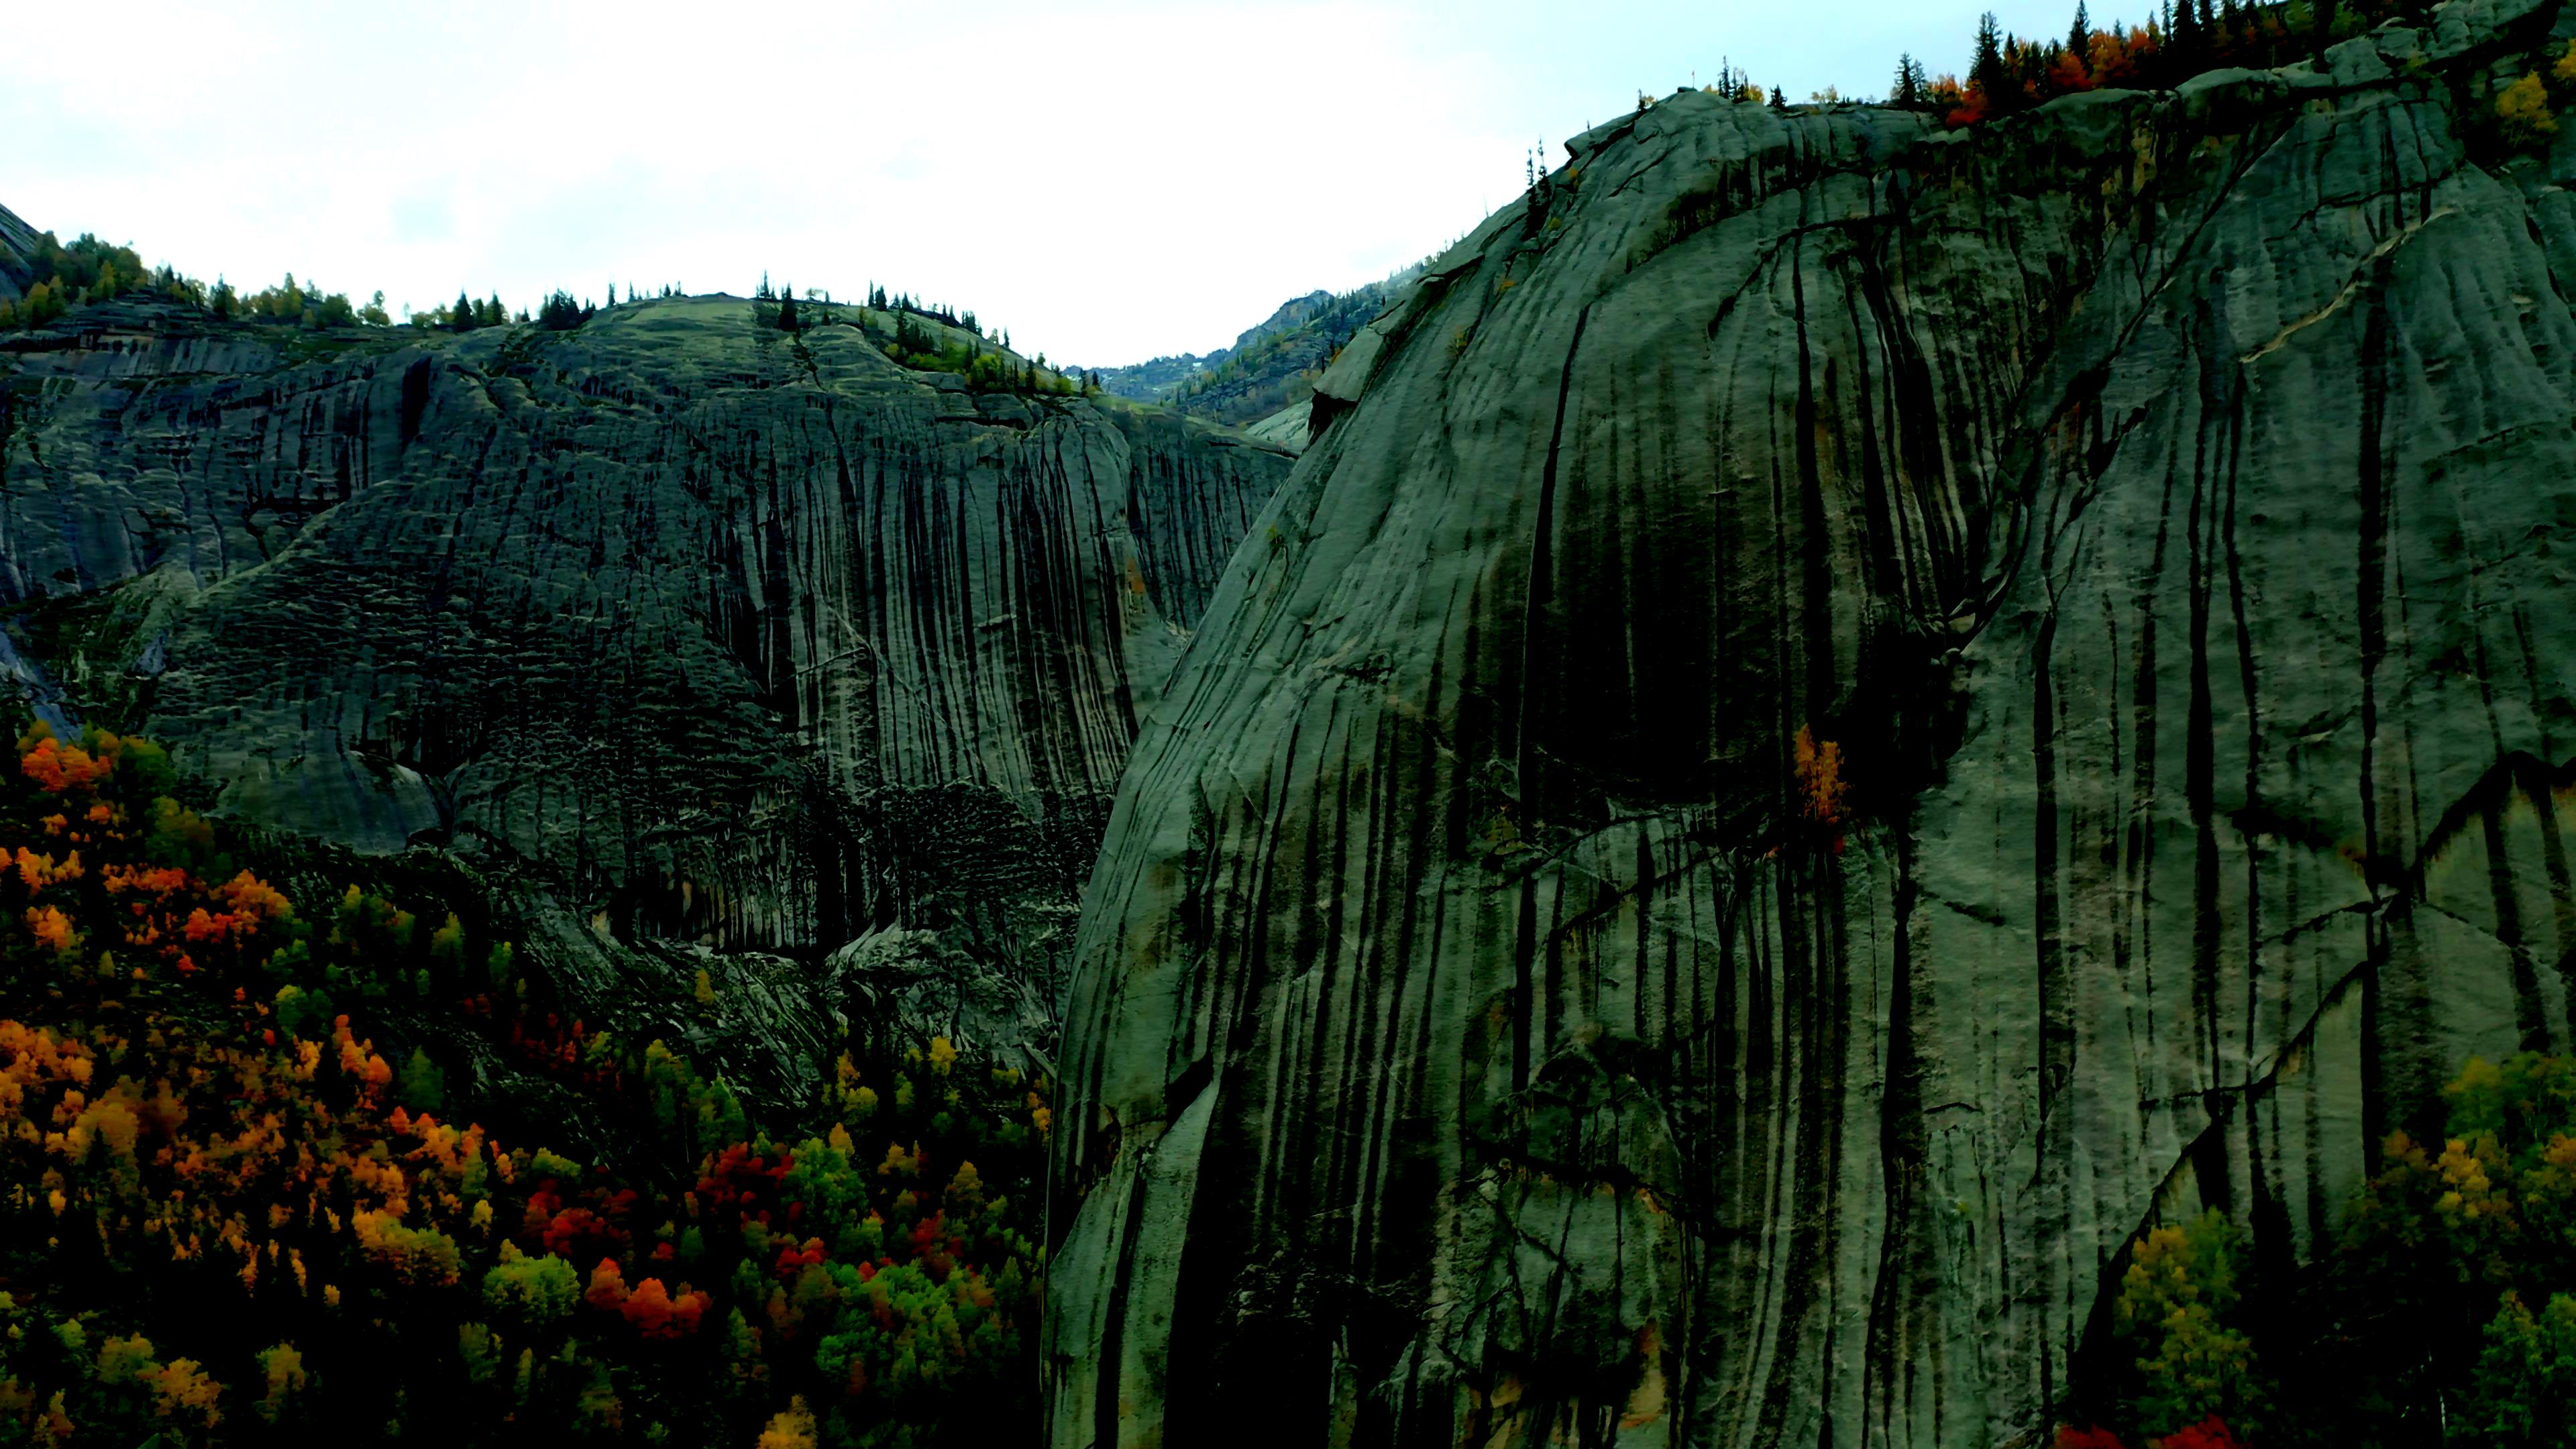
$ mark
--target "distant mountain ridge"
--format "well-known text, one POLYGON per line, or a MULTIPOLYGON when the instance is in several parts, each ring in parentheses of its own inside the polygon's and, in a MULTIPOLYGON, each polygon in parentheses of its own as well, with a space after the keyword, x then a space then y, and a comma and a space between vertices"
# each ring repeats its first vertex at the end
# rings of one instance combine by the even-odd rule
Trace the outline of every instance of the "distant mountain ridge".
POLYGON ((1417 264, 1344 294, 1318 290, 1283 301, 1267 319, 1240 333, 1234 346, 1205 354, 1178 354, 1116 368, 1096 369, 1102 388, 1116 396, 1171 405, 1186 414, 1236 426, 1251 426, 1311 398, 1313 378, 1349 339, 1408 292, 1423 269, 1417 264))

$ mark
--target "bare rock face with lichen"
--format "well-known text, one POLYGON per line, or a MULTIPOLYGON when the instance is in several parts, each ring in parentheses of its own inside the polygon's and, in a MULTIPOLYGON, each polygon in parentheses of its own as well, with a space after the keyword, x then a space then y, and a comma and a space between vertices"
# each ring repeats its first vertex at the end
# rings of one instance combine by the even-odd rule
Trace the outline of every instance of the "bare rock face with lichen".
POLYGON ((2041 1442, 2093 1345, 2126 1241, 2155 1215, 2223 1205, 2281 1262, 2317 1252, 2382 1133, 2470 1053, 2576 1046, 2576 895, 2560 813, 2576 742, 2576 312, 2576 136, 2537 156, 2492 140, 2492 97, 2576 33, 2576 12, 2523 0, 2462 0, 2280 72, 2215 72, 2173 93, 2092 93, 1959 133, 1892 109, 1736 106, 1690 92, 1572 141, 1569 164, 1452 251, 1317 384, 1313 442, 1234 560, 1131 762, 1087 898, 1067 1016, 1048 1352, 1053 1442, 1066 1448, 1264 1442, 1354 1445, 1982 1445, 2041 1442))
MULTIPOLYGON (((959 379, 896 367, 855 327, 761 328, 739 298, 677 298, 615 306, 575 330, 323 332, 219 323, 192 309, 124 301, 85 308, 1 353, 0 600, 13 608, 0 670, 42 713, 152 732, 236 820, 367 852, 446 851, 520 898, 532 950, 602 1013, 650 977, 671 997, 725 953, 764 952, 729 1003, 795 956, 821 981, 827 952, 883 932, 931 933, 1001 993, 942 1023, 1044 1049, 1075 907, 1130 742, 1226 558, 1289 464, 1286 451, 1166 415, 1077 397, 969 392, 959 379)), ((708 1043, 753 1080, 798 1081, 799 1071, 758 1060, 822 1049, 819 1008, 787 1002, 708 1043)))

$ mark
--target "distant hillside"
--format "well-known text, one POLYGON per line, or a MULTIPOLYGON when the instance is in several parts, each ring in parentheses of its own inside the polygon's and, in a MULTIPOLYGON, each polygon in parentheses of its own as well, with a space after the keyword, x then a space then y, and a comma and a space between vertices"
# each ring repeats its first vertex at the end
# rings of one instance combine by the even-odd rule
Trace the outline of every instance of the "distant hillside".
POLYGON ((1125 367, 1097 369, 1103 389, 1114 395, 1144 402, 1156 401, 1168 395, 1186 380, 1229 355, 1230 349, 1220 349, 1210 354, 1183 354, 1159 357, 1125 367))
POLYGON ((1245 427, 1309 399, 1314 378, 1342 345, 1407 291, 1422 269, 1418 264, 1342 295, 1320 290, 1284 301, 1267 319, 1240 334, 1234 346, 1203 355, 1182 354, 1117 368, 1096 369, 1104 391, 1134 400, 1167 403, 1190 415, 1245 427))

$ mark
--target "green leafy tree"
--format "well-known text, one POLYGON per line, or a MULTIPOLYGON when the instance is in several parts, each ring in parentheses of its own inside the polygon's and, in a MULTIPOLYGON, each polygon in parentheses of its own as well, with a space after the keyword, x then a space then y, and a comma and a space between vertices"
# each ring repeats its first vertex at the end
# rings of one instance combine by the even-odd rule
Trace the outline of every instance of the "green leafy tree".
POLYGON ((2535 1314, 2510 1290, 2501 1299, 2498 1314, 2487 1324, 2456 1439, 2461 1443, 2503 1449, 2556 1449, 2576 1442, 2576 1296, 2553 1292, 2540 1312, 2535 1314))
POLYGON ((445 1076, 422 1048, 415 1048, 397 1079, 396 1097, 403 1106, 415 1112, 433 1112, 443 1109, 445 1102, 445 1076))
POLYGON ((2154 1228, 2134 1246, 2115 1306, 2116 1333, 2135 1353, 2136 1382, 2126 1404, 2133 1422, 2147 1435, 2172 1435, 2215 1415, 2241 1433, 2250 1433, 2264 1399, 2249 1338, 2232 1321, 2241 1298, 2237 1267, 2242 1234, 2223 1214, 2212 1208, 2185 1225, 2154 1228))

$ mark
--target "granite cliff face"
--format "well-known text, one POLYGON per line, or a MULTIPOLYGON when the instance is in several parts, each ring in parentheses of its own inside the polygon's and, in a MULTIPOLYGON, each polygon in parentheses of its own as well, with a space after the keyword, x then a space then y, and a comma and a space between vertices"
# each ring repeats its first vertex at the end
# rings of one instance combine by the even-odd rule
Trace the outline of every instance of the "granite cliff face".
POLYGON ((2208 74, 2174 94, 2093 93, 1960 133, 1887 109, 1742 107, 1687 93, 1571 142, 1572 164, 1452 251, 1317 384, 1314 441, 1234 561, 1131 763, 1085 905, 1069 1008, 1048 1357, 1056 1445, 1984 1445, 2043 1442, 2098 1325, 2125 1240, 2155 1214, 2222 1205, 2281 1263, 2317 1245, 2387 1127, 2412 1117, 2467 1053, 2576 1046, 2576 894, 2561 813, 2576 754, 2576 313, 2576 131, 2547 156, 2506 156, 2487 128, 2494 90, 2576 32, 2576 14, 2525 0, 2463 0, 2284 72, 2208 74))
POLYGON ((754 327, 741 300, 700 297, 618 306, 573 332, 323 334, 222 324, 164 305, 105 304, 12 345, 1 421, 0 602, 16 606, 5 670, 57 717, 89 713, 161 736, 234 817, 372 853, 438 846, 519 895, 541 957, 595 1003, 690 983, 696 965, 778 987, 726 995, 773 1005, 706 1035, 740 1073, 823 1050, 811 979, 827 954, 839 996, 903 997, 989 1045, 1046 1047, 1074 910, 1128 746, 1232 548, 1288 466, 1285 452, 1168 416, 1067 398, 968 393, 957 379, 899 369, 847 325, 790 334, 754 327))

